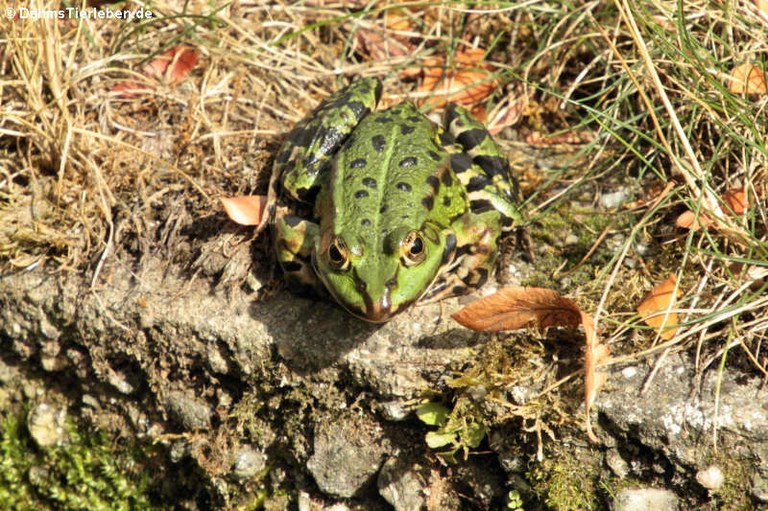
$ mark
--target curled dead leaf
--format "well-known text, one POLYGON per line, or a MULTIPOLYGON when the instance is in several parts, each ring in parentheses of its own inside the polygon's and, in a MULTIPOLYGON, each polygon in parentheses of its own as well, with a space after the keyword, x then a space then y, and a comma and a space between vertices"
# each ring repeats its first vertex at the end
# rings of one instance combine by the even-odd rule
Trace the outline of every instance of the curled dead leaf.
POLYGON ((267 200, 267 196, 263 195, 256 195, 252 196, 239 196, 230 198, 222 197, 221 200, 228 217, 233 221, 241 225, 251 226, 260 224, 263 215, 267 200))
MULTIPOLYGON (((749 202, 744 188, 735 188, 727 191, 721 195, 721 199, 727 207, 725 209, 726 213, 733 215, 740 215, 749 209, 749 202)), ((698 216, 693 212, 689 210, 678 216, 675 223, 679 227, 695 231, 703 227, 706 228, 714 222, 706 213, 702 212, 698 216)))
POLYGON ((581 322, 580 311, 577 305, 571 300, 550 289, 526 287, 507 287, 494 294, 475 301, 466 306, 451 317, 464 326, 473 330, 498 332, 499 331, 523 329, 533 327, 576 326, 581 322))
POLYGON ((677 287, 677 279, 673 273, 667 279, 656 285, 637 308, 637 312, 643 317, 643 321, 650 326, 658 331, 660 336, 666 340, 672 339, 677 332, 678 320, 678 315, 674 312, 666 312, 675 307, 676 299, 681 295, 681 291, 677 287))
POLYGON ((144 66, 143 71, 146 76, 161 78, 167 83, 172 85, 181 82, 191 71, 195 67, 198 57, 198 51, 188 46, 178 45, 167 50, 161 55, 157 57, 144 66))
POLYGON ((755 65, 749 63, 745 63, 735 67, 731 72, 728 85, 729 91, 735 94, 759 95, 768 93, 768 79, 764 70, 755 65))
POLYGON ((701 213, 697 216, 694 212, 687 210, 678 216, 675 223, 678 227, 695 231, 708 226, 712 223, 712 219, 704 213, 701 213))
POLYGON ((486 123, 486 127, 491 135, 496 135, 507 127, 513 126, 518 123, 528 102, 528 98, 522 97, 514 97, 508 96, 495 107, 489 115, 490 119, 486 123))

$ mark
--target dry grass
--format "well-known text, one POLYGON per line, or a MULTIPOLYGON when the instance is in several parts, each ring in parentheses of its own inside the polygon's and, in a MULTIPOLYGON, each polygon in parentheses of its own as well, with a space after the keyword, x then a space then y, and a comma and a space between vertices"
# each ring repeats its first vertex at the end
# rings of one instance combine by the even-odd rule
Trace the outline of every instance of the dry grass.
MULTIPOLYGON (((752 2, 710 3, 696 1, 535 3, 447 4, 404 11, 360 1, 352 11, 338 3, 230 2, 215 10, 209 1, 177 2, 161 1, 128 3, 127 8, 149 7, 157 17, 144 23, 95 20, 0 20, 0 255, 4 271, 18 271, 44 263, 55 269, 86 271, 96 279, 102 266, 120 249, 135 257, 172 245, 189 212, 200 217, 219 211, 218 196, 259 190, 278 138, 323 97, 353 75, 376 75, 385 78, 390 103, 408 97, 412 86, 396 76, 429 55, 449 55, 469 46, 484 47, 502 85, 489 101, 519 99, 523 105, 520 123, 498 137, 523 139, 532 132, 589 131, 594 141, 585 149, 590 155, 590 167, 538 177, 540 189, 527 188, 533 222, 570 200, 585 186, 611 181, 630 185, 638 201, 614 214, 634 227, 614 234, 622 243, 609 265, 595 269, 595 280, 566 291, 587 298, 612 344, 623 345, 644 325, 633 311, 647 288, 675 272, 684 295, 678 305, 685 326, 672 341, 663 341, 644 331, 636 353, 665 353, 672 349, 695 349, 702 370, 737 348, 757 371, 767 374, 764 342, 768 325, 765 274, 768 264, 766 192, 768 95, 733 94, 728 88, 730 69, 746 61, 766 69, 768 22, 752 2), (151 93, 138 98, 122 98, 111 89, 125 80, 146 80, 141 66, 168 48, 181 43, 195 47, 201 55, 193 74, 175 86, 161 84, 151 93), (384 38, 409 41, 413 49, 372 59, 361 46, 360 31, 382 30, 395 14, 408 23, 392 23, 384 38), (689 232, 674 226, 675 217, 686 209, 712 217, 713 226, 689 232), (729 214, 721 196, 733 188, 745 189, 751 207, 741 215, 729 214)), ((50 8, 58 2, 32 2, 33 6, 50 8)))

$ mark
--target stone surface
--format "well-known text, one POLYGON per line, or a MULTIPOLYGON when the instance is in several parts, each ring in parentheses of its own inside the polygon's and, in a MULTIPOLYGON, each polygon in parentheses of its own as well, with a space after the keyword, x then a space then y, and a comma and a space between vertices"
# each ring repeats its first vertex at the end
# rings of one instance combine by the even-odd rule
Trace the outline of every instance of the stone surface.
POLYGON ((319 422, 314 434, 313 453, 306 465, 313 476, 318 486, 324 493, 340 497, 352 497, 362 489, 373 477, 379 469, 387 452, 387 448, 380 429, 375 423, 365 418, 350 413, 319 422))

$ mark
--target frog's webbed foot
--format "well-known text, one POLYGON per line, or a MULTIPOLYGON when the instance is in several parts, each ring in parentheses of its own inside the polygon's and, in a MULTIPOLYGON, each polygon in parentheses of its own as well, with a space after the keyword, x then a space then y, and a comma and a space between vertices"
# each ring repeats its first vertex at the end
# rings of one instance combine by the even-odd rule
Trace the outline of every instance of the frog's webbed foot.
POLYGON ((466 294, 484 285, 492 271, 497 254, 497 230, 485 224, 479 224, 469 230, 466 237, 459 241, 459 253, 453 265, 443 271, 433 283, 429 290, 422 296, 421 301, 428 302, 466 294))

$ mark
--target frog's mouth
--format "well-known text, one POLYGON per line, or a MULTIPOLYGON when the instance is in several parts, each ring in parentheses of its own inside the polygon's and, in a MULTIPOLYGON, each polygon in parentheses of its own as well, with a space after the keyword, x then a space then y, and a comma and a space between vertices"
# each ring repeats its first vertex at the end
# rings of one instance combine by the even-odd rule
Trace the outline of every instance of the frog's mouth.
POLYGON ((366 289, 364 281, 355 276, 354 278, 357 290, 362 299, 362 304, 350 302, 330 284, 325 275, 317 270, 316 258, 313 253, 313 266, 317 275, 323 284, 327 291, 331 294, 335 301, 351 314, 359 319, 373 323, 383 323, 388 321, 412 304, 416 300, 400 303, 393 306, 391 297, 392 291, 396 284, 396 279, 391 279, 385 286, 384 291, 379 299, 375 300, 366 289))
POLYGON ((342 297, 336 294, 332 288, 326 284, 326 288, 334 296, 335 300, 345 308, 349 313, 362 320, 373 323, 383 323, 388 321, 401 311, 407 308, 413 302, 402 303, 394 307, 391 300, 392 288, 394 284, 386 286, 384 292, 378 300, 374 300, 369 293, 361 290, 364 308, 361 308, 357 305, 349 302, 342 297))

